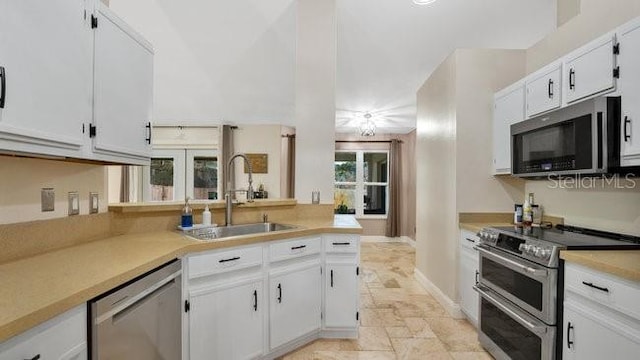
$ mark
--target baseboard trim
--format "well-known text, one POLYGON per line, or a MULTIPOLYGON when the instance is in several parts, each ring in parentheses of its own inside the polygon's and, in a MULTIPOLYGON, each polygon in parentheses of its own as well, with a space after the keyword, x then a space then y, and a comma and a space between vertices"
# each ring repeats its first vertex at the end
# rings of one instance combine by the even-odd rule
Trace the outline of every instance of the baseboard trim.
POLYGON ((410 245, 415 248, 415 241, 407 236, 394 237, 378 236, 373 236, 370 235, 366 236, 361 236, 361 242, 386 243, 406 243, 410 245))
POLYGON ((464 319, 466 318, 460 307, 460 305, 452 300, 447 296, 435 285, 418 269, 414 267, 414 276, 420 285, 421 285, 444 307, 447 312, 452 318, 459 319, 464 319))

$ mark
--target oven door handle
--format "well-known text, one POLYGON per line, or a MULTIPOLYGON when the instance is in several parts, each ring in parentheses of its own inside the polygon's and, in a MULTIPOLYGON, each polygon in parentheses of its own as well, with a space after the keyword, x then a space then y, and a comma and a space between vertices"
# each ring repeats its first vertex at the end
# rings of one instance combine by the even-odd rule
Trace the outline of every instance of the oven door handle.
POLYGON ((483 254, 500 262, 505 265, 509 266, 514 269, 517 269, 525 273, 530 274, 535 277, 547 277, 548 273, 546 269, 537 269, 520 263, 503 256, 497 254, 488 250, 480 246, 476 246, 477 250, 483 254))
POLYGON ((530 330, 532 332, 539 335, 545 334, 547 331, 547 326, 540 325, 536 325, 526 319, 517 313, 513 310, 503 304, 498 300, 487 292, 483 290, 480 286, 473 286, 473 289, 477 292, 484 298, 519 323, 530 330))

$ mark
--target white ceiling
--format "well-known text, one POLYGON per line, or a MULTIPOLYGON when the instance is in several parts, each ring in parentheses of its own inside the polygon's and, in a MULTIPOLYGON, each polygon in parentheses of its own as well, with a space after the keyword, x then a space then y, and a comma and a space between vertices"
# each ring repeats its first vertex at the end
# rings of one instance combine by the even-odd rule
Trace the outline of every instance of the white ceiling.
MULTIPOLYGON (((188 2, 165 0, 110 0, 111 8, 155 45, 154 114, 156 123, 236 123, 240 124, 263 123, 269 124, 280 123, 294 126, 295 35, 296 23, 295 0, 192 0, 188 2)), ((428 6, 417 6, 410 0, 336 0, 338 24, 336 115, 336 131, 351 132, 364 112, 371 112, 378 126, 378 132, 406 133, 415 128, 415 93, 442 60, 456 48, 527 48, 555 28, 556 0, 440 0, 428 6)))
POLYGON ((416 110, 416 92, 437 66, 456 48, 527 48, 555 29, 556 0, 439 0, 432 4, 424 6, 415 5, 411 0, 338 0, 338 57, 337 61, 336 132, 353 132, 365 112, 370 112, 377 124, 378 132, 405 133, 415 128, 416 110))

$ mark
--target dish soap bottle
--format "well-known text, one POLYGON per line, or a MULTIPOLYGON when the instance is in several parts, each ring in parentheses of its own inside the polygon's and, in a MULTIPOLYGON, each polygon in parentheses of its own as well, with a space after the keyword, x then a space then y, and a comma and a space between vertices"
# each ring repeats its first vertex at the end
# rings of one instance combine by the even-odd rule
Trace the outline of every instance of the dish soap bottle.
POLYGON ((208 205, 207 203, 204 212, 203 210, 202 219, 202 224, 205 225, 211 225, 211 213, 209 209, 208 205))
POLYGON ((523 205, 523 209, 522 220, 524 226, 531 226, 533 221, 533 211, 532 207, 533 203, 533 193, 529 193, 528 197, 525 201, 523 205))
POLYGON ((185 205, 183 208, 181 218, 181 226, 184 228, 192 227, 193 225, 193 219, 192 210, 190 206, 189 205, 189 198, 188 196, 185 200, 185 205))

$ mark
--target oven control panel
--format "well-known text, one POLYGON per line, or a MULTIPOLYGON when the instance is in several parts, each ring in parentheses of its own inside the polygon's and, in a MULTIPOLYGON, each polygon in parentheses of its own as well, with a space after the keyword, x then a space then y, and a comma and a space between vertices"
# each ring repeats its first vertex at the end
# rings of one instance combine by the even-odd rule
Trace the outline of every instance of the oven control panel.
POLYGON ((500 249, 534 262, 549 267, 553 267, 557 262, 557 251, 553 245, 545 242, 529 238, 523 238, 516 236, 512 236, 494 229, 486 228, 481 230, 478 234, 481 244, 500 249))

